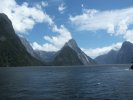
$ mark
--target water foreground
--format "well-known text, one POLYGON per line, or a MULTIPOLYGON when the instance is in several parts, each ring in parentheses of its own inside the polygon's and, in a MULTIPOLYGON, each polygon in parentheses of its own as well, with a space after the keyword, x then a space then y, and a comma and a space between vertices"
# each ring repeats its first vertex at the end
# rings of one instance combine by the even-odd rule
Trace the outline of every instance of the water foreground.
POLYGON ((133 98, 133 71, 129 69, 130 65, 111 65, 107 66, 103 65, 105 66, 81 66, 57 67, 59 66, 53 67, 16 67, 0 68, 0 100, 106 100, 132 100, 133 98))

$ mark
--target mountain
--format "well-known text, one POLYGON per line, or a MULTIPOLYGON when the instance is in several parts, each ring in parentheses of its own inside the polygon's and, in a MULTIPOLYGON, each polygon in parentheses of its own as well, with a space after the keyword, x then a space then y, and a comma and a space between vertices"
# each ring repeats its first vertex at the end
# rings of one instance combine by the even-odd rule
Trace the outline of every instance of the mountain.
POLYGON ((59 52, 58 51, 54 60, 54 64, 57 65, 84 65, 95 64, 95 61, 93 60, 84 53, 78 46, 75 40, 74 39, 70 39, 72 40, 69 40, 59 52))
POLYGON ((33 49, 29 42, 23 37, 19 37, 22 43, 26 49, 28 53, 32 56, 37 59, 41 59, 40 58, 38 55, 33 49))
POLYGON ((35 52, 39 57, 41 61, 50 62, 52 62, 56 55, 56 52, 50 52, 38 50, 35 50, 35 52))
POLYGON ((53 65, 83 65, 83 64, 78 57, 77 53, 71 48, 67 46, 64 46, 58 53, 53 62, 53 65))
POLYGON ((38 50, 33 50, 28 41, 25 39, 21 37, 21 40, 23 44, 27 50, 31 55, 39 60, 40 60, 47 63, 49 65, 84 65, 93 64, 96 62, 93 60, 84 53, 78 46, 75 40, 73 39, 69 40, 60 51, 56 52, 49 52, 38 50))
POLYGON ((84 65, 93 64, 97 63, 96 62, 84 53, 78 46, 75 40, 73 39, 70 40, 64 45, 70 47, 71 48, 77 53, 78 57, 84 65))
POLYGON ((50 52, 38 50, 33 50, 33 49, 29 42, 23 37, 19 37, 22 43, 25 47, 28 53, 35 58, 43 62, 51 62, 53 60, 56 53, 57 52, 50 52))
POLYGON ((98 63, 105 64, 127 64, 132 62, 133 58, 133 44, 127 41, 125 41, 122 45, 120 49, 118 51, 112 50, 108 53, 97 57, 95 59, 98 63))
POLYGON ((117 53, 119 51, 113 50, 112 50, 107 53, 108 54, 101 55, 95 58, 95 60, 97 63, 104 64, 115 64, 116 63, 117 53))
POLYGON ((38 60, 34 58, 28 53, 26 49, 23 45, 18 36, 16 35, 12 25, 12 23, 6 15, 2 13, 0 13, 0 66, 28 66, 39 65, 43 65, 43 63, 38 60))
POLYGON ((122 45, 122 46, 118 53, 117 52, 117 57, 116 61, 118 64, 122 64, 131 63, 133 59, 133 44, 127 41, 125 41, 122 45))

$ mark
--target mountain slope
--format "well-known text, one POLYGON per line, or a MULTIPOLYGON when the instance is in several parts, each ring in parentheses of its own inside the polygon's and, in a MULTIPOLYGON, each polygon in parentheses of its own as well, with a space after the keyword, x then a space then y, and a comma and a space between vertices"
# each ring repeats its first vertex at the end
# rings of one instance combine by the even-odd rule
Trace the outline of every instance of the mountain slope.
POLYGON ((35 52, 39 57, 41 61, 49 62, 53 61, 53 60, 55 57, 56 56, 56 52, 49 52, 45 51, 35 50, 35 52))
POLYGON ((28 41, 23 37, 19 37, 22 43, 26 49, 28 53, 32 56, 37 59, 40 59, 38 55, 33 49, 28 41))
POLYGON ((108 54, 101 55, 95 58, 95 60, 98 62, 96 63, 105 64, 115 64, 116 62, 117 52, 119 51, 112 50, 107 53, 108 54))
POLYGON ((119 64, 124 64, 131 63, 133 59, 133 44, 127 41, 125 41, 122 45, 122 46, 118 53, 117 52, 117 57, 116 62, 119 64))
POLYGON ((96 62, 84 53, 78 46, 75 40, 73 39, 69 40, 65 45, 65 46, 69 46, 71 48, 77 53, 78 57, 84 65, 93 64, 97 63, 96 62))
POLYGON ((99 56, 96 58, 95 59, 98 63, 105 64, 127 64, 132 62, 133 58, 133 44, 127 41, 125 41, 122 45, 120 49, 121 50, 116 51, 112 50, 108 53, 104 55, 99 56))
POLYGON ((95 64, 95 61, 93 60, 84 53, 78 46, 75 40, 73 39, 72 39, 68 41, 64 46, 56 55, 56 56, 54 60, 54 64, 59 65, 84 65, 95 64))
POLYGON ((20 40, 18 36, 16 35, 11 22, 5 14, 1 13, 0 14, 0 66, 23 66, 38 65, 42 65, 42 63, 34 58, 28 53, 23 45, 20 40))
POLYGON ((58 53, 53 62, 53 65, 82 65, 83 64, 78 57, 76 52, 74 50, 67 46, 66 46, 62 48, 58 53))

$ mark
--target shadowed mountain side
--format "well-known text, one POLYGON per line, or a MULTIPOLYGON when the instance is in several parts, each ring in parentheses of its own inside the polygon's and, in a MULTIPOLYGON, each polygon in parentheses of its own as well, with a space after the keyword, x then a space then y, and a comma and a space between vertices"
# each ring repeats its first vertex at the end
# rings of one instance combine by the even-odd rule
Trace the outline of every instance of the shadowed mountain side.
POLYGON ((96 63, 105 64, 116 64, 116 60, 117 52, 118 51, 112 50, 107 53, 108 54, 101 55, 95 58, 95 60, 98 62, 96 63))
POLYGON ((52 66, 57 65, 84 65, 95 64, 95 61, 86 55, 78 46, 75 40, 73 39, 69 40, 60 51, 55 52, 51 52, 38 50, 33 50, 29 43, 26 39, 21 38, 21 40, 23 44, 27 49, 27 50, 31 55, 39 60, 43 61, 49 65, 54 65, 52 66))
POLYGON ((16 35, 11 22, 5 14, 1 13, 0 14, 0 66, 28 66, 43 65, 43 63, 38 60, 37 60, 30 55, 26 50, 22 43, 21 42, 18 36, 16 35))
POLYGON ((133 58, 133 44, 127 41, 123 42, 123 43, 121 47, 118 51, 112 50, 106 54, 96 57, 95 59, 98 63, 103 64, 128 64, 132 62, 133 58))
POLYGON ((73 39, 72 39, 68 41, 60 51, 56 53, 55 59, 53 61, 53 65, 84 65, 95 64, 95 61, 86 55, 78 46, 75 40, 73 39))
POLYGON ((66 46, 62 48, 58 53, 53 62, 53 65, 83 65, 83 64, 78 57, 77 53, 72 49, 70 47, 66 46))

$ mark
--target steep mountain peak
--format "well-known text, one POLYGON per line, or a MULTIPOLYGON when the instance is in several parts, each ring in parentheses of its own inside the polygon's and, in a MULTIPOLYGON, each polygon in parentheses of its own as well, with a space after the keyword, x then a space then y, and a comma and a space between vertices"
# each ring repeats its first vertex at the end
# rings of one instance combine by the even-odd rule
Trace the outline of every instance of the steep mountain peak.
POLYGON ((65 46, 69 46, 71 48, 75 50, 79 47, 78 46, 75 40, 74 39, 70 39, 65 45, 65 46))
POLYGON ((133 44, 131 42, 127 41, 123 42, 123 43, 121 47, 122 50, 125 49, 133 48, 133 44))
POLYGON ((71 39, 66 43, 71 44, 77 45, 76 41, 73 39, 71 39))
POLYGON ((125 46, 129 45, 133 45, 131 42, 127 41, 125 41, 124 43, 123 41, 122 47, 125 46))
POLYGON ((78 57, 82 62, 84 65, 93 64, 96 62, 93 60, 84 53, 78 46, 75 40, 74 39, 70 39, 65 45, 64 47, 69 47, 77 53, 78 57))

